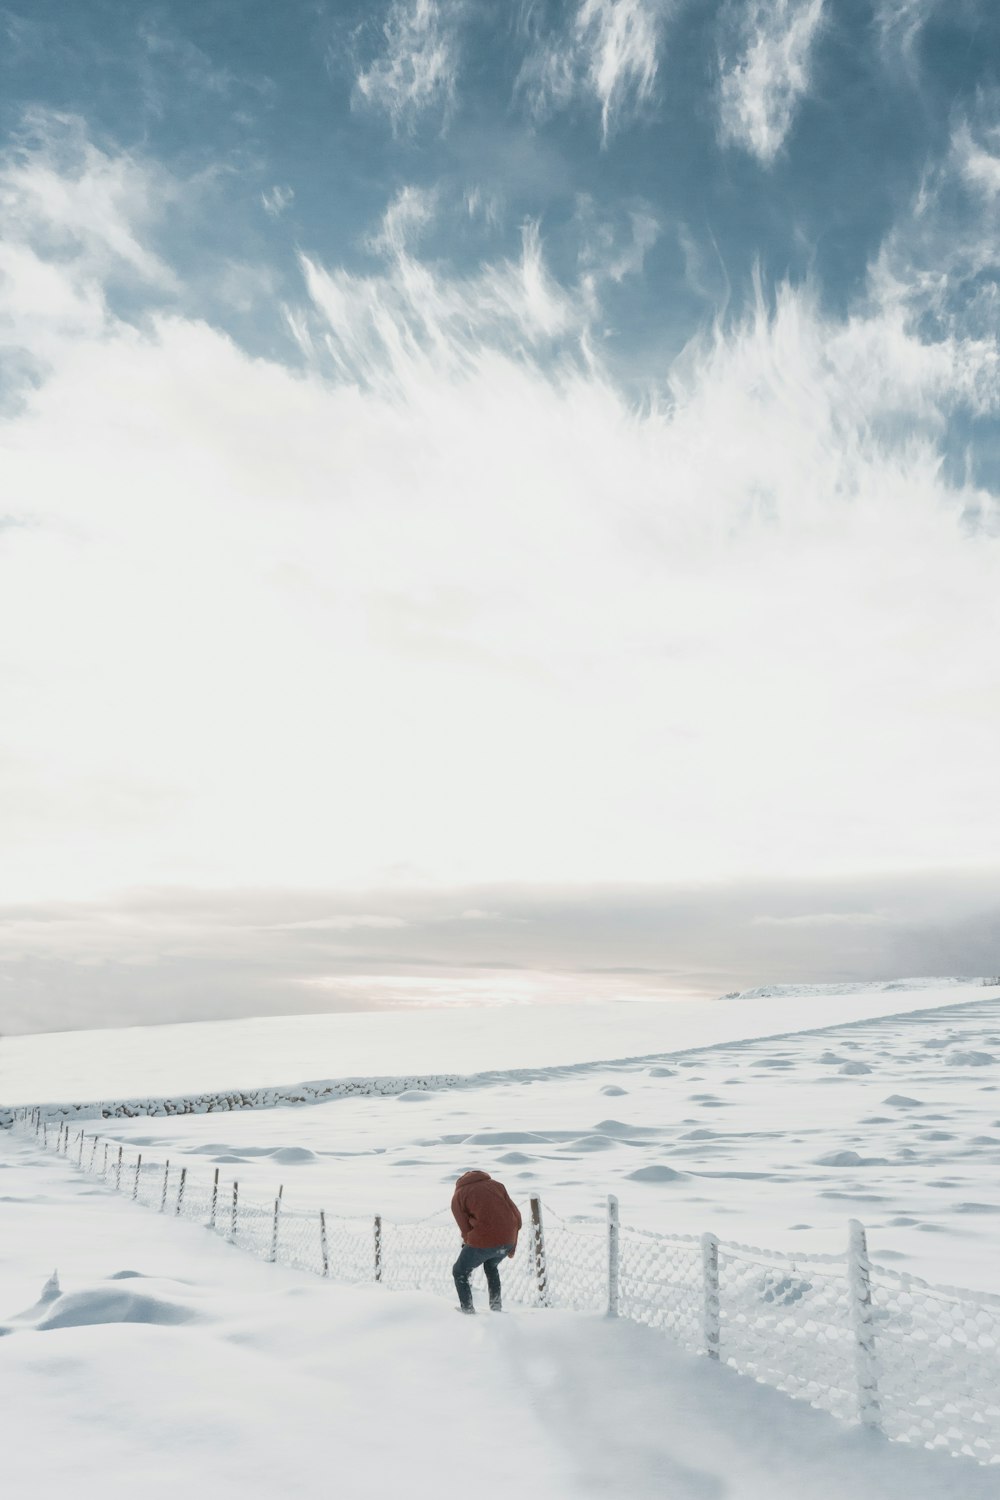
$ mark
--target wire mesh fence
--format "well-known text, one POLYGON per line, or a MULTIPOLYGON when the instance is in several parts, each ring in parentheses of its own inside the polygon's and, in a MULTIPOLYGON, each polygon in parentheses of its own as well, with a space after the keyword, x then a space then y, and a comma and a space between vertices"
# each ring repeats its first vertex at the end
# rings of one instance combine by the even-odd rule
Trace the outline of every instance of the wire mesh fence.
MULTIPOLYGON (((859 1421, 893 1439, 1000 1465, 1000 1296, 942 1287, 869 1263, 863 1227, 853 1220, 843 1255, 787 1254, 721 1241, 714 1236, 661 1235, 619 1224, 617 1200, 608 1198, 608 1221, 560 1216, 534 1196, 523 1210, 524 1228, 516 1257, 504 1263, 504 1298, 514 1304, 610 1314, 662 1331, 692 1352, 699 1352, 842 1419, 859 1421)), ((447 1208, 417 1223, 289 1209, 281 1191, 271 1201, 252 1196, 238 1183, 179 1162, 151 1160, 125 1143, 60 1126, 57 1134, 34 1110, 20 1110, 14 1125, 121 1195, 161 1215, 197 1222, 247 1254, 347 1283, 379 1281, 388 1288, 450 1295, 457 1233, 447 1208)))

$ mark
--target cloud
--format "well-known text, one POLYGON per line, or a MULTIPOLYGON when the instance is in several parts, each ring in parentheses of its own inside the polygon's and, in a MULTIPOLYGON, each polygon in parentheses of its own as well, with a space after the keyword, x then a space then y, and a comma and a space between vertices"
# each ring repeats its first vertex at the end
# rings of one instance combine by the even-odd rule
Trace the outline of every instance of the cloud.
POLYGON ((602 140, 606 142, 614 130, 631 119, 652 99, 657 72, 657 54, 666 22, 674 6, 666 0, 582 0, 562 32, 531 36, 532 49, 519 74, 517 89, 536 117, 543 118, 581 98, 594 100, 600 110, 602 140))
POLYGON ((261 192, 261 202, 267 214, 273 218, 279 218, 290 205, 294 199, 294 190, 288 185, 275 184, 269 189, 261 192))
POLYGON ((897 57, 911 74, 915 74, 918 67, 917 51, 921 34, 934 12, 942 8, 946 0, 877 0, 874 18, 881 48, 886 57, 897 57))
POLYGON ((926 170, 915 198, 884 240, 872 269, 871 287, 884 309, 892 308, 919 337, 925 358, 943 359, 950 365, 952 385, 972 415, 986 416, 1000 411, 1000 256, 996 250, 1000 233, 1000 95, 981 95, 972 114, 956 119, 945 156, 926 170))
POLYGON ((406 245, 415 227, 427 221, 426 197, 395 199, 373 244, 391 258, 386 271, 366 278, 301 257, 309 303, 292 322, 305 349, 335 369, 339 376, 365 386, 398 393, 413 391, 423 377, 454 376, 483 367, 492 349, 509 355, 520 348, 535 354, 581 336, 586 326, 582 310, 552 278, 545 265, 537 225, 525 226, 519 260, 488 264, 475 274, 459 277, 440 273, 409 255, 406 245))
POLYGON ((170 207, 172 186, 167 175, 137 161, 126 153, 107 154, 91 143, 81 120, 75 116, 29 112, 22 130, 0 165, 0 208, 6 233, 17 247, 30 244, 50 257, 71 257, 79 280, 87 276, 95 282, 125 276, 166 290, 176 285, 172 271, 147 245, 148 233, 170 207))
POLYGON ((708 885, 503 886, 380 891, 377 923, 363 909, 372 892, 241 890, 135 890, 104 901, 0 904, 0 1032, 296 1013, 479 1004, 512 1005, 712 995, 765 983, 813 983, 892 979, 905 975, 994 974, 1000 917, 993 874, 953 871, 938 875, 855 877, 848 881, 755 881, 708 885), (468 898, 484 904, 460 912, 468 898))
POLYGON ((956 130, 953 140, 953 156, 966 183, 990 202, 1000 196, 1000 122, 994 123, 977 133, 971 123, 965 120, 956 130))
MULTIPOLYGON (((400 869, 425 870, 428 885, 464 890, 448 909, 518 912, 506 899, 464 889, 488 883, 741 880, 991 863, 1000 712, 997 499, 983 486, 945 470, 941 445, 950 418, 984 400, 996 347, 961 323, 932 338, 897 287, 915 247, 903 234, 849 315, 834 316, 810 287, 761 288, 750 307, 697 337, 638 409, 608 374, 581 287, 559 283, 533 226, 516 255, 462 270, 420 260, 410 234, 387 235, 370 276, 307 257, 292 311, 304 358, 252 357, 217 328, 182 313, 149 245, 159 172, 128 156, 92 156, 98 181, 131 182, 95 219, 72 159, 63 192, 20 189, 58 174, 44 145, 0 164, 20 187, 3 197, 5 261, 0 317, 45 364, 3 421, 3 506, 22 523, 0 533, 0 799, 6 846, 0 899, 50 901, 148 885, 368 890, 363 906, 319 904, 269 920, 311 923, 337 914, 408 916, 379 895, 400 869), (106 280, 151 266, 141 309, 115 308, 106 280)), ((352 932, 310 928, 298 940, 347 944, 352 932)), ((199 959, 182 942, 172 952, 190 987, 199 959)), ((153 953, 145 930, 126 951, 153 953)), ((261 970, 261 1005, 278 992, 261 970)))
POLYGON ((406 254, 410 246, 417 242, 434 220, 437 194, 433 189, 423 189, 408 185, 400 189, 385 211, 378 233, 369 239, 368 248, 376 254, 398 259, 406 254))
POLYGON ((460 31, 466 12, 465 0, 392 0, 382 27, 383 49, 367 68, 358 71, 355 82, 356 96, 363 102, 388 114, 395 132, 412 131, 421 115, 430 112, 440 115, 445 123, 454 106, 460 59, 460 31))
POLYGON ((797 108, 810 86, 810 56, 820 31, 824 13, 824 0, 750 0, 737 11, 729 9, 726 41, 720 57, 720 131, 723 142, 741 147, 767 165, 773 161, 787 139, 797 108))
POLYGON ((581 279, 581 292, 588 307, 596 314, 599 310, 601 293, 606 284, 618 285, 626 279, 642 273, 647 255, 660 236, 661 225, 650 205, 644 202, 637 203, 615 217, 601 213, 589 195, 580 195, 577 200, 574 218, 579 240, 578 262, 581 279))

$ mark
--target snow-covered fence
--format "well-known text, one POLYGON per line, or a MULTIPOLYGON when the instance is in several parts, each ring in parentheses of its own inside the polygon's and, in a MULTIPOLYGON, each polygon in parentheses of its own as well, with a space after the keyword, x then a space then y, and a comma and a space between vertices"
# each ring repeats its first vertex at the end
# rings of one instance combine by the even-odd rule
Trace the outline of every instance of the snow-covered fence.
MULTIPOLYGON (((985 1464, 1000 1464, 1000 1297, 932 1285, 918 1278, 870 1264, 862 1226, 852 1221, 843 1254, 783 1253, 722 1241, 715 1236, 660 1235, 621 1224, 615 1199, 609 1199, 607 1220, 563 1219, 535 1196, 525 1208, 522 1250, 503 1270, 508 1302, 619 1316, 667 1333, 680 1344, 846 1420, 858 1420, 891 1438, 971 1457, 985 1464)), ((19 1111, 14 1125, 34 1133, 38 1144, 151 1210, 199 1222, 237 1247, 258 1257, 349 1283, 379 1281, 386 1287, 451 1295, 456 1230, 446 1209, 416 1224, 288 1209, 282 1195, 254 1201, 239 1184, 148 1159, 125 1143, 61 1127, 56 1135, 36 1111, 19 1111)))

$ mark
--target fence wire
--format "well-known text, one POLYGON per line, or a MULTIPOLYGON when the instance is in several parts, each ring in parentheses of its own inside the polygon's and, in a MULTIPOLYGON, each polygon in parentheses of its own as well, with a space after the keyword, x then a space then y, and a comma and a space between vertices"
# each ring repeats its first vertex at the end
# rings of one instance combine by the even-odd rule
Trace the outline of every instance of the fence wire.
MULTIPOLYGON (((562 1218, 536 1198, 522 1208, 524 1226, 517 1253, 503 1268, 504 1299, 513 1304, 617 1315, 666 1333, 687 1350, 709 1354, 744 1374, 845 1420, 863 1420, 892 1439, 973 1458, 983 1464, 1000 1464, 1000 1296, 935 1286, 910 1275, 869 1265, 861 1225, 853 1224, 850 1247, 844 1255, 788 1255, 703 1237, 665 1236, 618 1224, 614 1199, 614 1222, 562 1218)), ((416 1223, 305 1212, 250 1196, 237 1181, 190 1171, 185 1162, 153 1160, 117 1140, 49 1128, 37 1111, 21 1110, 14 1125, 118 1193, 157 1213, 201 1224, 242 1251, 345 1283, 379 1281, 389 1288, 452 1295, 451 1263, 457 1251, 456 1230, 447 1209, 416 1223)))

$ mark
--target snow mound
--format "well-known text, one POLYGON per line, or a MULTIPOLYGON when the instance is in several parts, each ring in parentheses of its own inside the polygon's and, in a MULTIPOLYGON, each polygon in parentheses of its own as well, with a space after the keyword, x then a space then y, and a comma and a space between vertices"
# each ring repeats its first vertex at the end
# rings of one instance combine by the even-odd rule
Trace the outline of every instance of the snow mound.
POLYGON ((580 1137, 570 1143, 570 1149, 575 1151, 596 1152, 615 1149, 616 1142, 606 1134, 588 1134, 580 1137))
POLYGON ((197 1316, 190 1308, 162 1297, 120 1286, 99 1285, 61 1295, 52 1303, 48 1311, 34 1325, 40 1331, 115 1323, 138 1323, 168 1326, 193 1321, 197 1316))
POLYGON ((863 1075, 872 1073, 872 1068, 866 1063, 859 1061, 846 1061, 838 1068, 838 1073, 844 1075, 863 1075))
POLYGON ((511 1131, 481 1131, 465 1138, 465 1144, 490 1146, 495 1145, 520 1145, 524 1144, 545 1145, 550 1144, 548 1137, 534 1132, 530 1132, 510 1130, 511 1131))
POLYGON ((272 1161, 283 1164, 299 1164, 307 1162, 313 1162, 318 1160, 316 1153, 309 1148, 291 1146, 276 1149, 269 1154, 272 1161))
POLYGON ((660 1183, 686 1181, 686 1174, 677 1171, 664 1164, 653 1164, 637 1169, 625 1175, 629 1181, 660 1183))
POLYGON ((993 1054, 983 1051, 970 1050, 966 1051, 960 1050, 948 1054, 945 1059, 947 1064, 953 1066, 984 1066, 993 1064, 997 1061, 993 1054))
POLYGON ((905 1095, 893 1094, 884 1099, 882 1103, 898 1108, 916 1108, 921 1107, 922 1101, 905 1095))
POLYGON ((844 1150, 831 1153, 817 1159, 817 1165, 839 1167, 886 1165, 886 1159, 876 1157, 864 1158, 852 1150, 844 1150))

